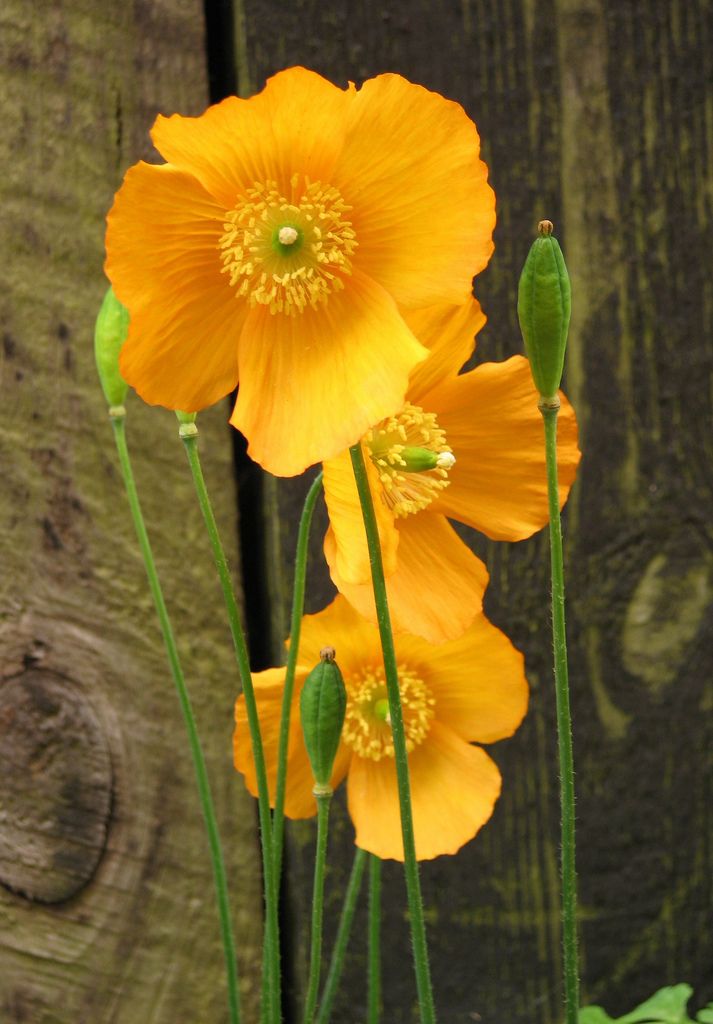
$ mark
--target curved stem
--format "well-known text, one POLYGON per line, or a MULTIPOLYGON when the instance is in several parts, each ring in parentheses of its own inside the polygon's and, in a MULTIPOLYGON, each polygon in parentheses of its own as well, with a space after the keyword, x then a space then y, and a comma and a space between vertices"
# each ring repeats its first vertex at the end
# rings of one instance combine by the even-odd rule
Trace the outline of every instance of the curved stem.
POLYGON ((357 848, 346 890, 333 951, 320 1005, 314 1024, 328 1024, 334 1000, 341 976, 355 912, 357 900, 368 855, 364 850, 357 848))
POLYGON ((415 848, 409 777, 409 770, 396 660, 378 531, 361 445, 357 444, 349 449, 362 511, 369 552, 376 609, 384 662, 384 668, 393 738, 404 852, 404 865, 418 998, 422 1024, 435 1024, 435 1015, 428 958, 426 935, 419 876, 415 848))
POLYGON ((372 854, 369 859, 369 894, 368 917, 368 1004, 367 1020, 368 1024, 378 1024, 380 1019, 381 1001, 381 947, 380 938, 381 916, 381 859, 372 854))
POLYGON ((559 499, 557 457, 557 408, 540 406, 544 421, 550 526, 554 660, 560 777, 561 819, 561 860, 564 979, 566 1024, 578 1024, 579 993, 576 910, 577 894, 575 860, 575 796, 571 717, 569 696, 565 617, 565 597, 562 538, 559 499))
POLYGON ((121 469, 133 521, 158 617, 172 675, 176 688, 188 738, 209 845, 227 974, 229 1017, 231 1024, 239 1024, 241 1017, 236 952, 230 914, 227 882, 219 833, 205 760, 171 625, 143 517, 134 478, 126 440, 124 417, 112 417, 112 425, 121 469))
POLYGON ((304 601, 309 534, 315 505, 322 487, 322 471, 315 478, 306 496, 299 526, 295 559, 293 597, 291 619, 290 644, 288 652, 279 731, 276 794, 273 822, 273 853, 276 883, 279 887, 281 873, 284 829, 284 810, 286 783, 289 730, 296 665, 298 656, 304 601))
POLYGON ((249 658, 229 570, 202 472, 195 433, 182 438, 189 462, 197 496, 211 545, 225 604, 244 696, 256 770, 266 913, 266 951, 268 963, 266 996, 268 1005, 268 1019, 279 1024, 281 1017, 279 934, 277 903, 278 898, 273 859, 269 793, 257 705, 250 671, 249 658))
POLYGON ((315 793, 317 804, 317 841, 315 863, 312 911, 310 964, 308 988, 305 1005, 304 1024, 313 1024, 317 1002, 321 963, 324 890, 324 880, 327 844, 329 811, 331 800, 331 793, 315 793))

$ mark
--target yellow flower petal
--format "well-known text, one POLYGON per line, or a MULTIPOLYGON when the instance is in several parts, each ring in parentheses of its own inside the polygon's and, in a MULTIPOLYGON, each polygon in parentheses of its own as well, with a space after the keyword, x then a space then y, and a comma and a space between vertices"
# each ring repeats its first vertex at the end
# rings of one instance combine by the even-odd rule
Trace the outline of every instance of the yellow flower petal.
MULTIPOLYGON (((326 460, 323 465, 324 481, 324 492, 334 544, 334 558, 339 578, 351 583, 367 583, 371 590, 371 570, 365 530, 349 451, 345 451, 333 459, 326 460)), ((365 460, 366 469, 372 495, 379 533, 384 571, 388 575, 395 571, 399 536, 391 512, 380 498, 380 489, 376 470, 368 456, 365 460)))
POLYGON ((496 627, 482 613, 476 615, 469 628, 456 639, 435 647, 418 637, 410 636, 398 637, 396 642, 399 660, 418 666, 418 671, 434 695, 438 720, 466 741, 484 743, 496 742, 512 735, 521 723, 527 711, 529 691, 524 669, 524 658, 503 632, 496 627))
POLYGON ((429 392, 449 377, 456 375, 472 354, 475 347, 475 335, 485 326, 486 318, 477 300, 472 298, 458 306, 444 305, 431 306, 425 309, 403 312, 405 321, 419 341, 429 349, 429 356, 412 370, 409 383, 408 400, 419 407, 429 392))
POLYGON ((106 271, 120 300, 131 307, 130 330, 121 354, 121 370, 125 380, 148 402, 191 412, 206 407, 231 392, 238 378, 237 346, 245 313, 227 289, 216 259, 216 249, 222 229, 223 212, 194 178, 168 165, 156 166, 140 163, 129 170, 108 219, 106 271))
POLYGON ((312 665, 318 663, 320 650, 325 646, 333 646, 336 651, 336 660, 343 674, 347 675, 351 672, 357 672, 366 659, 376 662, 381 660, 379 636, 377 628, 358 615, 343 596, 337 595, 329 605, 318 613, 304 616, 302 620, 299 660, 301 664, 312 665))
MULTIPOLYGON (((426 740, 410 754, 409 761, 416 854, 420 861, 456 852, 477 833, 490 817, 501 788, 499 769, 483 750, 469 745, 446 726, 434 720, 426 740)), ((353 757, 348 778, 348 808, 356 829, 356 845, 383 859, 404 860, 394 758, 383 758, 378 761, 353 757)))
MULTIPOLYGON (((486 363, 469 372, 444 383, 428 396, 429 406, 436 412, 457 460, 449 475, 450 485, 436 497, 430 508, 478 529, 493 539, 514 541, 526 538, 546 524, 548 517, 543 424, 527 361, 520 355, 501 363, 486 363)), ((560 502, 565 503, 580 457, 577 441, 576 419, 571 406, 561 393, 562 407, 558 421, 558 446, 560 502)))
MULTIPOLYGON (((440 644, 463 633, 482 609, 482 599, 489 578, 484 565, 459 538, 443 516, 421 511, 398 521, 399 546, 397 552, 397 568, 386 580, 392 624, 396 630, 418 635, 433 644, 440 644)), ((354 584, 344 579, 339 571, 338 550, 334 533, 330 528, 325 538, 324 549, 333 582, 358 612, 373 622, 377 621, 371 584, 354 584)))
POLYGON ((379 421, 403 402, 410 368, 427 354, 405 325, 392 299, 378 284, 357 272, 344 280, 344 289, 333 293, 326 304, 316 309, 308 308, 298 316, 271 315, 265 306, 250 310, 240 341, 240 390, 231 423, 249 437, 249 455, 275 475, 296 475, 319 460, 331 458, 358 441, 372 423, 379 421))
POLYGON ((354 97, 353 91, 342 90, 317 74, 302 67, 292 67, 270 78, 263 91, 249 99, 230 97, 206 110, 200 117, 189 118, 178 115, 157 118, 151 133, 155 146, 168 162, 192 173, 227 209, 231 209, 238 193, 258 182, 274 181, 283 192, 289 190, 291 178, 296 169, 314 181, 328 181, 343 144, 347 112, 354 97))
POLYGON ((484 268, 493 250, 492 235, 495 222, 495 199, 487 180, 487 169, 479 158, 479 136, 461 106, 391 73, 366 81, 348 108, 344 147, 335 167, 333 181, 354 209, 353 222, 359 243, 358 258, 360 267, 385 286, 401 306, 417 308, 441 302, 462 303, 470 293, 472 276, 484 268))

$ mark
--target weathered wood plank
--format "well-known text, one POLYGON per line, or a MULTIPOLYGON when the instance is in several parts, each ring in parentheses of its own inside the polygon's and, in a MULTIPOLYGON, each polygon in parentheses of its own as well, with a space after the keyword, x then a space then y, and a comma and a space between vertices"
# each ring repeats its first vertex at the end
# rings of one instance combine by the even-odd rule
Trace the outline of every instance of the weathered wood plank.
MULTIPOLYGON (((197 113, 206 103, 202 7, 194 0, 159 0, 122 6, 93 3, 29 5, 11 0, 3 6, 2 113, 2 331, 2 574, 0 586, 0 1016, 4 1022, 215 1022, 227 1019, 223 962, 206 843, 182 724, 125 502, 106 411, 93 369, 92 322, 102 296, 103 217, 125 168, 139 157, 154 159, 147 131, 157 111, 197 113)), ((246 988, 247 1020, 254 1019, 260 904, 253 807, 231 772, 230 737, 236 678, 220 602, 172 413, 149 409, 132 399, 127 427, 150 531, 176 626, 207 754, 224 836, 242 958, 251 975, 246 988)), ((231 447, 225 408, 201 418, 206 467, 234 566, 236 559, 231 447)))
MULTIPOLYGON (((695 985, 700 1001, 713 998, 711 758, 713 560, 710 525, 712 302, 706 280, 710 261, 713 182, 712 21, 708 2, 617 3, 613 0, 465 1, 447 6, 412 2, 279 6, 269 0, 243 0, 250 71, 256 87, 281 66, 302 62, 340 83, 394 70, 460 101, 478 123, 498 200, 497 252, 476 288, 490 320, 479 342, 478 359, 503 358, 521 348, 515 313, 515 284, 536 223, 543 215, 555 220, 573 278, 575 308, 567 384, 579 412, 586 455, 567 521, 577 775, 584 995, 622 1013, 663 983, 684 979, 695 985)), ((459 855, 424 867, 435 980, 442 1020, 553 1024, 560 1020, 557 837, 558 821, 553 698, 549 677, 546 541, 541 537, 514 546, 472 539, 492 571, 487 611, 526 653, 533 696, 529 719, 514 739, 494 750, 506 784, 492 824, 459 855)), ((414 1019, 401 872, 386 865, 385 1019, 396 1024, 414 1019)), ((282 533, 275 554, 277 604, 290 584, 295 525, 305 484, 278 482, 270 510, 282 533)), ((304 950, 312 851, 310 826, 292 829, 290 890, 296 923, 293 944, 297 962, 304 950)), ((336 1020, 360 1020, 364 998, 364 943, 359 936, 336 1020)), ((328 880, 329 910, 335 913, 350 861, 351 827, 335 814, 334 847, 339 859, 328 880)), ((316 540, 311 575, 311 611, 323 606, 331 594, 316 540)), ((284 623, 284 608, 275 608, 275 622, 284 623)))
POLYGON ((572 561, 581 567, 576 624, 581 634, 576 655, 580 690, 580 833, 586 856, 581 895, 589 916, 585 931, 590 992, 622 1008, 660 980, 686 979, 699 988, 699 999, 711 997, 711 750, 713 746, 710 691, 713 579, 710 520, 711 434, 700 426, 711 414, 712 314, 705 265, 713 238, 711 192, 713 182, 710 37, 713 26, 709 4, 657 3, 641 18, 635 4, 562 3, 561 30, 564 220, 578 298, 569 380, 583 416, 588 463, 576 498, 572 561))

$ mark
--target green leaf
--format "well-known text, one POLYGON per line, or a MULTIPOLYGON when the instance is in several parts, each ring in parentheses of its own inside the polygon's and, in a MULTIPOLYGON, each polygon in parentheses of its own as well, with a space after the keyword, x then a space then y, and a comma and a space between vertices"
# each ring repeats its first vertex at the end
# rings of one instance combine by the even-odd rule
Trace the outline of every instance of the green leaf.
POLYGON ((663 988, 656 992, 652 997, 629 1014, 620 1018, 621 1024, 638 1024, 638 1022, 656 1022, 662 1024, 692 1024, 685 1009, 692 993, 692 987, 686 984, 680 984, 663 988))
MULTIPOLYGON (((652 997, 624 1016, 612 1019, 601 1007, 595 1006, 582 1009, 579 1013, 579 1024, 696 1024, 687 1015, 687 1005, 692 993, 692 987, 684 983, 678 985, 665 987, 657 991, 652 997)), ((700 1011, 708 1016, 698 1016, 699 1024, 713 1024, 713 1003, 711 1008, 700 1011)))
POLYGON ((613 1020, 600 1006, 593 1006, 580 1009, 578 1017, 578 1024, 613 1024, 613 1020))
POLYGON ((713 1024, 713 1003, 710 1003, 699 1011, 697 1017, 698 1024, 713 1024))

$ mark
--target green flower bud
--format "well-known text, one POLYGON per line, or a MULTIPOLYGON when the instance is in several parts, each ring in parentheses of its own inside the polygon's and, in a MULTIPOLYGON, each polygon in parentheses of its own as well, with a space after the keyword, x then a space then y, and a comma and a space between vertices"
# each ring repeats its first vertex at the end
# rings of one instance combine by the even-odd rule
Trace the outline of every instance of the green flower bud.
POLYGON ((553 224, 549 221, 541 221, 538 227, 540 235, 532 244, 519 281, 517 310, 522 333, 534 383, 545 403, 555 402, 562 375, 571 309, 571 288, 568 274, 560 246, 552 234, 553 224))
POLYGON ((345 715, 347 695, 341 672, 335 660, 335 648, 325 647, 320 653, 320 662, 308 675, 301 693, 300 706, 303 734, 315 781, 315 792, 322 796, 331 791, 330 782, 334 762, 339 745, 345 715))
POLYGON ((123 405, 128 390, 128 386, 121 376, 119 369, 119 353, 128 333, 129 323, 129 313, 116 297, 111 286, 105 295, 96 320, 95 331, 95 357, 101 385, 109 407, 119 407, 123 405))

